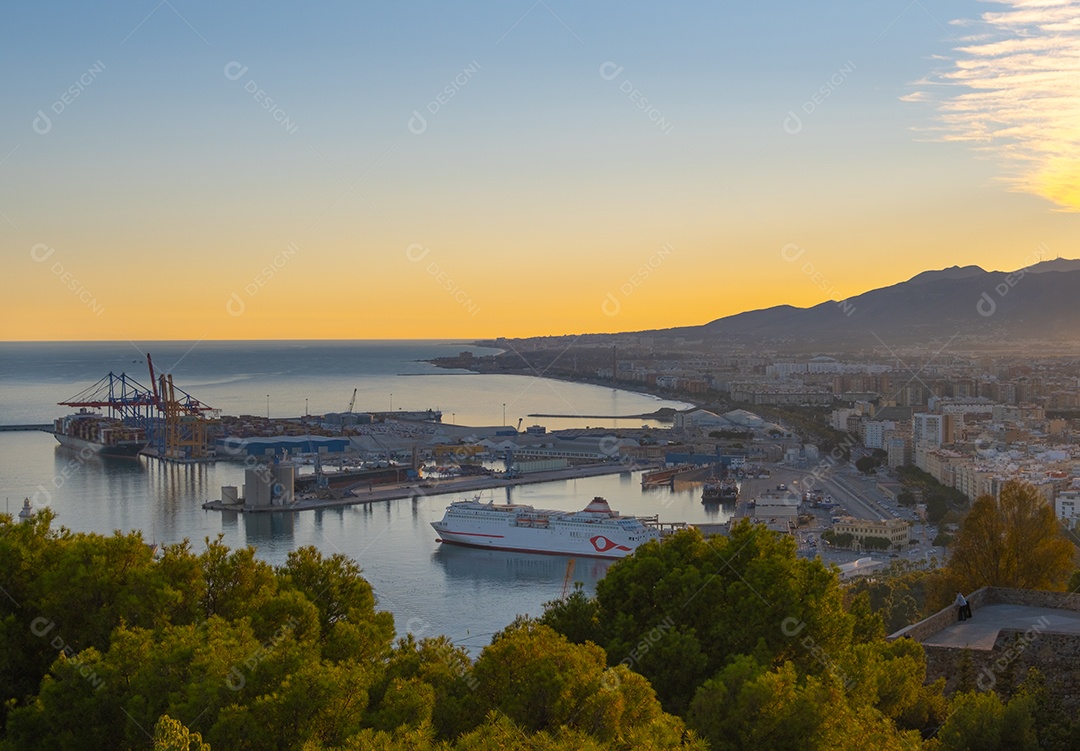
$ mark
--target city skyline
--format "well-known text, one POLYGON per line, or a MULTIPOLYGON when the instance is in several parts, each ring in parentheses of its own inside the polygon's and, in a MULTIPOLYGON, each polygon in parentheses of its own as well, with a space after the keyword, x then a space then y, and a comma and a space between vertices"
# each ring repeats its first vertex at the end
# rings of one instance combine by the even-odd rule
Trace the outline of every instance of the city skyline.
POLYGON ((320 7, 320 13, 164 1, 95 8, 29 6, 12 10, 2 60, 12 74, 0 125, 0 235, 7 253, 1 340, 469 338, 638 330, 700 324, 745 310, 839 300, 956 264, 1008 271, 1056 257, 1073 257, 1080 201, 1080 152, 1074 142, 1080 107, 1075 93, 1080 3, 1062 1, 909 3, 713 7, 703 2, 670 8, 602 3, 583 8, 547 0, 450 8, 420 3, 371 8, 320 7))

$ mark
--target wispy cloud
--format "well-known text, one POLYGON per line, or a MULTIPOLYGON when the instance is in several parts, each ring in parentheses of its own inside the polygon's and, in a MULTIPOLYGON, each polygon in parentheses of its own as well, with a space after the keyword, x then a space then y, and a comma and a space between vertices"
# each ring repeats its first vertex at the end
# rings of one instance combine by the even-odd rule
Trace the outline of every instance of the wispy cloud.
POLYGON ((948 68, 929 79, 916 83, 917 90, 903 98, 908 101, 937 103, 940 115, 935 131, 942 140, 970 142, 1002 161, 1006 181, 1013 189, 1045 197, 1063 210, 1080 211, 1080 0, 995 0, 1006 10, 983 13, 978 21, 965 20, 953 22, 963 33, 948 68))

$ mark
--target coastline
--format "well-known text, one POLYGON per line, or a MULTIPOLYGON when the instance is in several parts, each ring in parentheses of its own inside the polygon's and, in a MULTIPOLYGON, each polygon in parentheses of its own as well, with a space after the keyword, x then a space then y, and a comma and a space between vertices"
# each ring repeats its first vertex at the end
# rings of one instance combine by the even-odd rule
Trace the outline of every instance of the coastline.
MULTIPOLYGON (((679 402, 687 405, 691 408, 706 408, 707 402, 687 396, 666 394, 649 390, 636 383, 631 384, 620 382, 603 381, 598 379, 577 378, 556 374, 519 371, 487 370, 441 362, 437 358, 424 361, 443 370, 467 370, 470 374, 485 375, 504 375, 533 377, 583 385, 603 387, 649 397, 660 401, 679 402)), ((605 419, 657 419, 651 415, 637 414, 621 416, 595 416, 605 419)), ((535 414, 530 417, 550 417, 554 415, 535 414)), ((586 415, 582 418, 594 417, 586 415)))

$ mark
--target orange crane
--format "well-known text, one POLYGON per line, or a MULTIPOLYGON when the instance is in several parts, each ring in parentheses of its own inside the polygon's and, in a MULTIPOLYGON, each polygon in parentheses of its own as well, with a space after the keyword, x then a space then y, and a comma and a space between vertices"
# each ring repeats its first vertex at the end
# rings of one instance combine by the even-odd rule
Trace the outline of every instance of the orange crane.
POLYGON ((576 563, 576 559, 571 557, 568 561, 560 598, 561 600, 565 601, 568 597, 571 591, 572 579, 576 563))
POLYGON ((193 459, 204 458, 209 452, 209 422, 220 415, 220 410, 211 408, 181 389, 175 386, 172 374, 155 374, 151 358, 148 353, 147 360, 154 389, 154 396, 159 413, 164 416, 164 442, 160 444, 165 458, 175 459, 186 458, 193 459))

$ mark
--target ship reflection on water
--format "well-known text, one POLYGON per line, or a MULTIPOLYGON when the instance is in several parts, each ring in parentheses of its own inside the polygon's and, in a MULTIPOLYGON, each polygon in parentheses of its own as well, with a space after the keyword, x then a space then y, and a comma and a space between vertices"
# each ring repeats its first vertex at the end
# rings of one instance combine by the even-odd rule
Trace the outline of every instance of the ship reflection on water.
MULTIPOLYGON (((444 570, 448 579, 459 582, 494 584, 507 588, 517 587, 535 589, 538 584, 550 584, 551 599, 557 598, 561 592, 571 556, 523 553, 473 548, 450 544, 441 544, 431 557, 444 570)), ((593 593, 597 583, 615 561, 608 559, 576 557, 571 582, 581 582, 586 592, 593 593)))

